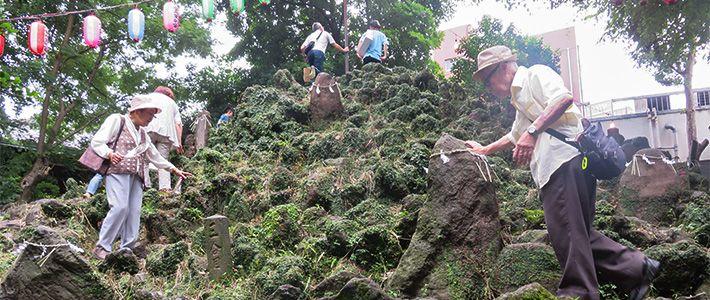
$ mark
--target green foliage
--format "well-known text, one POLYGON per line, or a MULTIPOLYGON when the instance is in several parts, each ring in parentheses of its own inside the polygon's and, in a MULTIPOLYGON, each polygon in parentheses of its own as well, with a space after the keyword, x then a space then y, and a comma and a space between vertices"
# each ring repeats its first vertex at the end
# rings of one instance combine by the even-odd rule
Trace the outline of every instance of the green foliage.
MULTIPOLYGON (((228 30, 241 39, 229 54, 235 58, 246 58, 252 66, 250 73, 251 80, 264 84, 277 69, 287 69, 293 74, 298 74, 306 65, 298 50, 311 30, 312 22, 319 22, 332 34, 335 41, 344 47, 349 45, 344 45, 342 6, 333 1, 320 0, 305 2, 290 2, 283 5, 253 6, 249 8, 249 13, 238 15, 228 14, 228 30)), ((353 49, 362 32, 366 30, 366 24, 369 19, 379 19, 383 26, 383 32, 388 36, 392 55, 386 63, 414 68, 423 68, 429 64, 429 52, 440 44, 442 37, 437 30, 440 21, 453 12, 454 1, 446 0, 409 0, 400 2, 363 0, 349 2, 350 37, 348 42, 353 49)), ((336 52, 331 48, 326 54, 325 70, 330 73, 340 74, 344 73, 344 55, 336 52)), ((349 55, 352 68, 360 65, 354 51, 350 51, 349 55)), ((226 0, 219 5, 226 8, 226 0)))
POLYGON ((273 208, 264 214, 264 218, 261 224, 263 239, 273 247, 284 248, 292 246, 301 240, 301 236, 300 227, 298 222, 300 218, 301 210, 294 204, 284 204, 273 208))
POLYGON ((458 79, 464 82, 467 88, 473 89, 477 93, 484 94, 484 88, 480 83, 476 83, 472 77, 473 72, 477 69, 477 64, 475 60, 478 54, 486 48, 497 45, 506 45, 516 53, 518 61, 518 65, 525 66, 530 66, 536 64, 541 64, 546 65, 559 72, 559 59, 551 49, 543 43, 541 39, 533 37, 521 35, 512 24, 506 27, 502 21, 485 15, 474 31, 467 37, 463 39, 457 51, 473 60, 457 60, 454 64, 452 71, 458 79))

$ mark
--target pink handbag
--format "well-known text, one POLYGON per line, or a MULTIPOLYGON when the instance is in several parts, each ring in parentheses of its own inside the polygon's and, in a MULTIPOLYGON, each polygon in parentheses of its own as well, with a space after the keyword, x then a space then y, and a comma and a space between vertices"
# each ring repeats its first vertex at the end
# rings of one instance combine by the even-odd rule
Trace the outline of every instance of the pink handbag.
MULTIPOLYGON (((105 175, 110 165, 110 160, 105 159, 97 154, 96 153, 93 148, 89 145, 82 155, 78 161, 87 168, 103 175, 105 175)), ((118 135, 112 143, 111 149, 114 150, 123 131, 125 123, 124 117, 121 117, 121 121, 118 135)))

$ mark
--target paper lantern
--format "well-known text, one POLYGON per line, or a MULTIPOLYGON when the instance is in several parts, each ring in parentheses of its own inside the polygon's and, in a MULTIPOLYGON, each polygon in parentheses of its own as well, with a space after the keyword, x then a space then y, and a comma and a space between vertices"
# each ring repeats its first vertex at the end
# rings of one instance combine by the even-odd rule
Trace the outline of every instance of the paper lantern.
POLYGON ((208 21, 206 22, 211 22, 215 17, 215 5, 213 0, 202 0, 202 13, 203 17, 208 21))
POLYGON ((270 4, 271 1, 269 0, 259 0, 259 1, 262 6, 266 6, 266 5, 270 4))
POLYGON ((230 0, 230 3, 231 9, 234 14, 238 14, 244 12, 245 8, 245 0, 230 0))
POLYGON ((28 43, 29 48, 32 54, 40 56, 46 54, 47 32, 47 26, 41 21, 39 20, 31 23, 29 32, 28 43))
POLYGON ((129 36, 134 42, 138 42, 142 40, 144 36, 145 20, 145 16, 139 8, 134 8, 129 12, 128 17, 128 30, 129 36))
POLYGON ((88 47, 93 48, 98 47, 101 42, 101 37, 102 29, 101 22, 99 18, 92 14, 85 17, 83 21, 83 36, 84 42, 88 47))
POLYGON ((2 56, 4 52, 5 40, 5 39, 4 35, 0 35, 0 57, 2 56))
POLYGON ((164 4, 163 9, 163 22, 164 28, 170 32, 175 32, 178 30, 180 23, 180 17, 177 5, 172 1, 170 0, 164 4))
POLYGON ((670 5, 674 4, 678 2, 678 0, 663 0, 663 1, 666 5, 670 5))

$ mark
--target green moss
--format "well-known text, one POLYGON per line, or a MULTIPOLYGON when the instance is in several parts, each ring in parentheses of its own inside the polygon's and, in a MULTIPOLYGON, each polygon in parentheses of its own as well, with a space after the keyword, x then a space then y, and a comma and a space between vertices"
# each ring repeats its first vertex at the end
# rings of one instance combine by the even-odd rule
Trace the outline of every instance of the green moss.
POLYGON ((275 290, 281 285, 285 284, 289 284, 302 289, 305 287, 309 265, 307 261, 303 257, 285 254, 285 255, 275 257, 268 259, 261 270, 255 274, 255 279, 263 291, 268 294, 272 293, 275 290))
POLYGON ((359 266, 371 271, 377 271, 382 272, 394 268, 397 264, 403 252, 396 237, 388 226, 384 225, 367 226, 358 232, 350 239, 349 243, 353 249, 350 259, 359 266))
POLYGON ((519 287, 533 282, 537 282, 550 289, 554 290, 559 280, 561 274, 559 265, 551 247, 547 245, 534 243, 526 243, 522 244, 512 244, 505 247, 501 252, 495 265, 495 275, 491 285, 498 291, 512 291, 519 287))
POLYGON ((163 249, 150 253, 146 261, 146 268, 151 275, 166 277, 175 275, 179 263, 187 257, 188 251, 187 244, 181 241, 167 246, 163 249))
POLYGON ((295 204, 287 204, 274 207, 264 214, 264 217, 260 225, 261 235, 266 243, 274 247, 281 248, 289 247, 298 243, 301 239, 301 234, 299 222, 301 211, 295 204))
POLYGON ((692 295, 708 276, 708 268, 710 265, 710 260, 705 249, 692 242, 682 241, 671 244, 663 244, 654 246, 645 250, 644 253, 649 257, 661 262, 662 270, 658 276, 654 281, 654 287, 660 296, 670 297, 674 295, 692 295))

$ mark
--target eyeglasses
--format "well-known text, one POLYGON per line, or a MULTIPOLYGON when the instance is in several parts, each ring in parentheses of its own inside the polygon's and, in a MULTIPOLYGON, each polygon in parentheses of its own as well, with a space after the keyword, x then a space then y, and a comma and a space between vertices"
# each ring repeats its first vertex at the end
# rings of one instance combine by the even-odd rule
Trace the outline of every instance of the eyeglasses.
POLYGON ((500 66, 500 64, 497 64, 493 70, 487 75, 483 82, 485 87, 489 87, 492 76, 496 73, 500 66))

